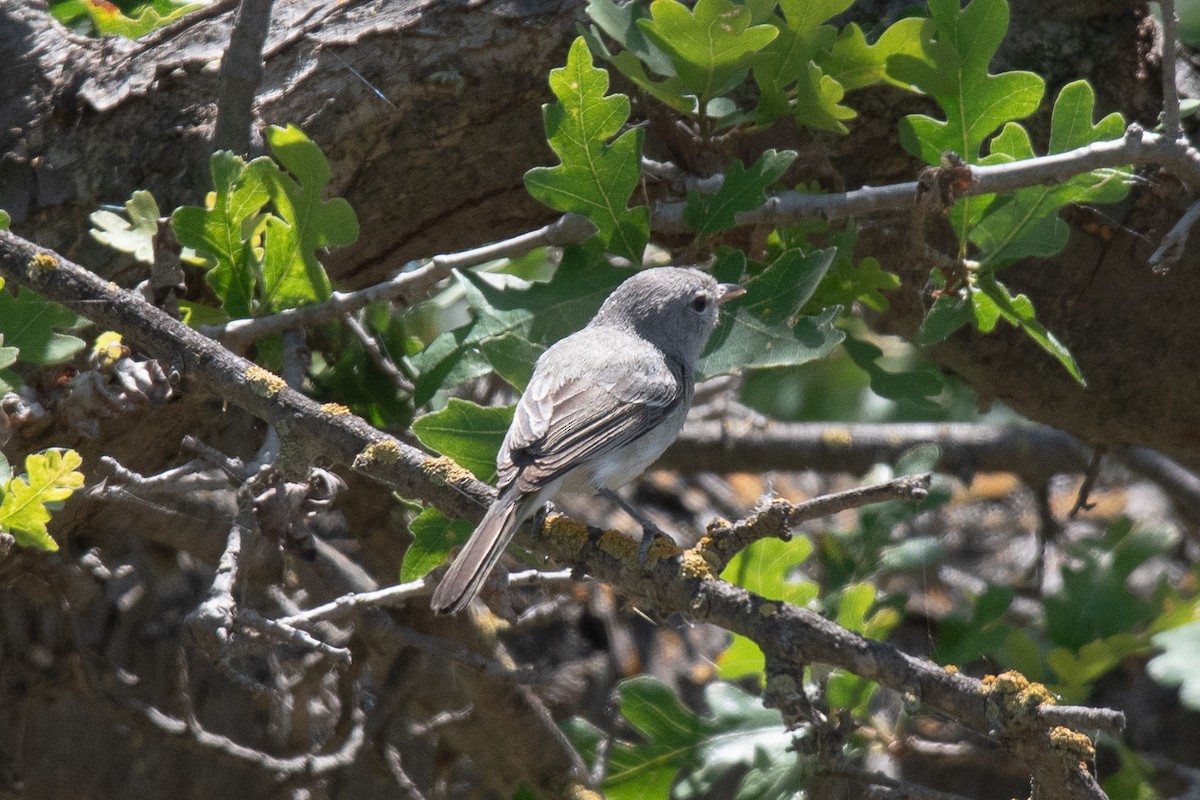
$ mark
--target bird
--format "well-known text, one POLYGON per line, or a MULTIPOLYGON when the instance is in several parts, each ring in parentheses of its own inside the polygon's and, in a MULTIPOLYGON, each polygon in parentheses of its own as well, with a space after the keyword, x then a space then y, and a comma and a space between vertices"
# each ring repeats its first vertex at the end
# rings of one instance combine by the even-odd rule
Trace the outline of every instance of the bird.
POLYGON ((588 487, 616 502, 643 525, 643 553, 657 530, 617 496, 614 491, 640 475, 677 438, 693 399, 698 359, 717 325, 719 307, 746 292, 737 284, 720 282, 698 269, 670 266, 640 270, 618 286, 584 328, 554 343, 538 358, 497 456, 498 495, 439 583, 430 602, 435 613, 455 613, 470 605, 518 527, 555 497, 566 482, 571 489, 588 487))

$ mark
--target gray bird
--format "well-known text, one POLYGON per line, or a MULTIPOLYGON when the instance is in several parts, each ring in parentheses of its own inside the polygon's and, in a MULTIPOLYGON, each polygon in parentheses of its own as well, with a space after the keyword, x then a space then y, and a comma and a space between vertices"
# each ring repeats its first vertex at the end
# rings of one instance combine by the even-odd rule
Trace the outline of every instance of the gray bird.
POLYGON ((678 436, 693 398, 697 360, 717 324, 718 306, 745 293, 737 284, 720 284, 709 275, 694 269, 663 267, 638 272, 616 289, 585 328, 555 343, 539 357, 497 457, 498 496, 434 592, 430 606, 437 613, 456 613, 473 600, 518 527, 567 485, 582 488, 588 486, 617 502, 642 523, 647 544, 653 529, 612 492, 641 474, 678 436))

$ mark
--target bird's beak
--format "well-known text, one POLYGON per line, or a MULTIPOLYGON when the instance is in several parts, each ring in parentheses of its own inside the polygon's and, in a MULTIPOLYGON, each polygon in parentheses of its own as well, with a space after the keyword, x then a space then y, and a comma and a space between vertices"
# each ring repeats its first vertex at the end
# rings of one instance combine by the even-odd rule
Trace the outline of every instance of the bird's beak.
POLYGON ((718 305, 722 305, 746 293, 746 289, 737 284, 729 283, 719 283, 718 305))

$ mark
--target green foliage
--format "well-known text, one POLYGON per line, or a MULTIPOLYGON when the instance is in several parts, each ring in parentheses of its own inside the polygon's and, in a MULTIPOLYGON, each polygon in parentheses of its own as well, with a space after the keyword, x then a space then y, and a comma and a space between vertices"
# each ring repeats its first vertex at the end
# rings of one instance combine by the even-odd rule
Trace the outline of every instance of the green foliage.
POLYGON ((94 227, 88 232, 98 241, 116 250, 130 254, 137 260, 148 264, 154 262, 154 239, 158 231, 159 208, 150 191, 137 190, 124 205, 128 220, 109 210, 102 209, 92 213, 89 218, 94 227))
POLYGON ((423 445, 454 460, 457 464, 469 470, 480 480, 491 482, 495 476, 496 456, 513 416, 513 406, 485 407, 452 397, 444 409, 413 420, 412 430, 423 445))
POLYGON ((473 525, 467 521, 450 519, 435 508, 427 507, 408 525, 414 540, 405 552, 400 577, 401 583, 417 580, 445 561, 451 549, 466 542, 473 530, 473 525))
POLYGON ((204 258, 209 268, 207 279, 229 316, 243 319, 329 298, 330 282, 315 253, 319 248, 348 245, 358 237, 358 222, 348 203, 340 198, 328 201, 320 199, 330 177, 329 165, 318 147, 293 126, 282 128, 271 126, 264 134, 276 160, 262 156, 248 163, 224 150, 213 154, 210 164, 215 190, 205 207, 181 207, 172 214, 172 226, 180 243, 204 258))
MULTIPOLYGON (((86 323, 66 308, 50 302, 25 287, 16 297, 4 291, 0 282, 0 338, 6 350, 17 349, 22 362, 39 365, 59 364, 67 361, 85 347, 85 341, 62 331, 74 330, 86 323)), ((5 373, 0 379, 11 385, 16 377, 10 373, 5 373)))
POLYGON ((1064 569, 1062 589, 1045 600, 1047 635, 1051 641, 1065 648, 1077 649, 1099 638, 1115 636, 1145 624, 1158 613, 1151 602, 1132 596, 1127 587, 1128 578, 1135 569, 1152 557, 1164 553, 1175 545, 1177 536, 1168 530, 1134 526, 1129 519, 1121 519, 1110 527, 1101 541, 1074 548, 1072 553, 1079 566, 1064 569))
POLYGON ((8 230, 11 223, 11 218, 8 212, 0 208, 0 230, 8 230))
POLYGON ((925 29, 921 56, 901 52, 889 59, 889 70, 893 76, 934 97, 947 118, 940 121, 924 115, 908 115, 901 124, 901 142, 908 151, 931 164, 938 164, 944 152, 954 152, 970 163, 978 163, 983 141, 1007 121, 1027 117, 1036 111, 1044 93, 1044 80, 1032 72, 1014 71, 993 75, 988 72, 990 63, 1007 31, 1009 12, 1006 0, 973 0, 961 9, 958 0, 928 0, 932 26, 925 29))
MULTIPOLYGON (((932 95, 945 113, 945 121, 914 113, 903 120, 900 139, 907 150, 936 166, 945 152, 955 152, 971 164, 998 164, 1036 157, 1028 132, 1014 121, 1031 115, 1040 106, 1045 82, 1034 73, 1015 71, 994 75, 987 71, 1008 27, 1007 0, 974 0, 962 9, 956 0, 929 0, 933 28, 928 30, 921 56, 901 52, 888 61, 891 74, 932 95), (982 148, 988 137, 1003 128, 991 141, 986 157, 982 148)), ((950 213, 963 244, 969 241, 979 249, 979 271, 968 276, 969 284, 939 298, 929 312, 918 341, 931 345, 971 321, 980 332, 990 332, 999 318, 1023 331, 1065 367, 1082 384, 1084 375, 1066 347, 1037 321, 1032 302, 1023 295, 1014 295, 996 279, 994 271, 1027 256, 1052 256, 1065 248, 1068 230, 1057 211, 1069 203, 1117 201, 1127 192, 1127 170, 1103 170, 1076 176, 1054 187, 1030 187, 1005 196, 988 195, 960 199, 950 213)), ((1063 87, 1054 105, 1049 153, 1062 153, 1097 141, 1120 137, 1125 121, 1115 112, 1093 125, 1094 94, 1087 82, 1077 81, 1063 87)))
MULTIPOLYGON (((788 150, 778 152, 772 149, 764 152, 751 168, 747 169, 741 161, 734 161, 727 171, 720 189, 715 194, 705 195, 694 191, 689 192, 685 218, 698 236, 708 235, 734 227, 736 213, 756 208, 766 202, 766 189, 780 179, 796 157, 796 152, 788 150)), ((669 2, 674 0, 659 0, 669 2)))
POLYGON ((186 13, 206 6, 203 2, 181 3, 170 0, 157 0, 136 4, 131 13, 127 13, 118 5, 108 0, 66 0, 51 4, 51 13, 61 23, 73 29, 83 28, 100 36, 119 35, 132 40, 171 23, 186 13))
MULTIPOLYGON (((839 309, 829 309, 814 317, 800 316, 800 312, 832 262, 834 253, 830 250, 807 253, 795 248, 780 254, 766 269, 744 284, 747 293, 723 306, 719 324, 698 367, 698 376, 705 378, 751 369, 793 367, 825 356, 841 341, 843 334, 831 325, 839 309)), ((732 251, 720 259, 713 271, 720 280, 737 281, 746 268, 745 255, 739 251, 732 251)))
POLYGON ((654 0, 650 7, 651 18, 637 20, 646 38, 668 56, 684 91, 698 98, 701 109, 706 109, 708 102, 729 92, 740 84, 748 74, 752 56, 760 51, 776 37, 778 31, 769 25, 751 25, 751 8, 736 5, 730 0, 699 0, 692 10, 676 0, 654 0))
POLYGON ((856 115, 843 101, 847 92, 885 80, 903 86, 888 73, 889 58, 900 53, 919 53, 925 20, 904 18, 884 31, 874 44, 869 44, 862 30, 852 23, 840 32, 823 23, 851 5, 852 0, 804 3, 793 0, 736 4, 728 0, 703 0, 690 9, 676 0, 655 0, 648 13, 639 2, 619 5, 611 0, 590 0, 587 13, 595 25, 584 34, 593 52, 605 59, 642 90, 671 109, 695 120, 705 138, 716 129, 742 124, 766 127, 782 118, 792 117, 798 125, 845 133, 845 122, 856 115), (739 106, 747 76, 752 73, 759 102, 752 108, 739 106), (610 51, 601 34, 617 43, 610 51))
MULTIPOLYGON (((698 716, 682 705, 668 686, 647 675, 622 682, 619 687, 621 714, 642 739, 638 742, 617 740, 609 751, 608 773, 602 788, 610 800, 639 800, 646 797, 685 798, 710 796, 719 786, 733 800, 792 797, 804 787, 805 773, 793 750, 798 735, 785 730, 777 712, 763 708, 759 699, 728 683, 714 683, 705 688, 704 700, 709 715, 698 716)), ((565 731, 586 758, 592 759, 604 733, 580 718, 567 723, 565 731)))
POLYGON ((566 66, 550 73, 550 85, 559 102, 544 107, 544 120, 549 144, 562 161, 559 166, 534 168, 525 174, 525 184, 530 194, 547 205, 560 211, 579 213, 589 218, 599 229, 596 235, 607 249, 639 264, 648 239, 649 217, 645 207, 630 209, 627 205, 639 180, 643 133, 640 129, 630 130, 609 142, 629 119, 630 107, 628 98, 621 94, 606 96, 610 78, 605 70, 595 68, 584 40, 580 38, 571 46, 566 66))
MULTIPOLYGON (((804 607, 816 600, 820 591, 819 585, 812 581, 798 578, 797 570, 813 553, 813 545, 807 537, 799 536, 788 542, 777 539, 764 539, 756 542, 736 555, 722 574, 722 578, 764 597, 804 607)), ((734 634, 732 642, 717 659, 719 674, 724 680, 734 680, 753 674, 761 674, 764 669, 764 658, 760 648, 751 640, 739 634, 734 634)))
POLYGON ((0 476, 6 478, 0 484, 0 531, 12 534, 19 545, 51 551, 58 550, 58 545, 50 536, 46 527, 51 518, 51 511, 60 508, 63 502, 84 485, 84 475, 76 469, 83 463, 81 457, 74 450, 51 449, 26 456, 24 474, 9 478, 11 470, 5 459, 0 476))

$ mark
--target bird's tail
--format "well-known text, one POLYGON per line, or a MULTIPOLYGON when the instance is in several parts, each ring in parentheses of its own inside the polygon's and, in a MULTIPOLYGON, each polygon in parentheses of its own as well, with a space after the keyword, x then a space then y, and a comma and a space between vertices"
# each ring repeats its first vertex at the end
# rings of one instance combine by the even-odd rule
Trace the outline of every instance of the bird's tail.
POLYGON ((521 511, 529 505, 514 486, 501 494, 491 506, 436 588, 431 600, 431 608, 436 614, 455 613, 466 607, 477 594, 525 516, 521 511))

